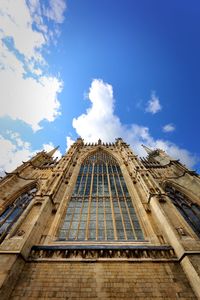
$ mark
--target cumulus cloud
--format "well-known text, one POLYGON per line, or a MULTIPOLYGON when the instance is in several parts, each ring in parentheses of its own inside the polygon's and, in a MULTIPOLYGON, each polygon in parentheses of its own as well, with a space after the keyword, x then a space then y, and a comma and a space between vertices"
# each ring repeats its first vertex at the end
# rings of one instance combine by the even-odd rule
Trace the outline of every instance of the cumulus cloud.
MULTIPOLYGON (((1 93, 0 104, 1 108, 0 113, 0 117, 4 116, 8 116, 15 120, 18 119, 30 125, 34 131, 41 128, 41 121, 46 120, 50 122, 54 120, 59 115, 60 104, 57 96, 61 92, 63 84, 58 76, 52 76, 45 71, 46 62, 43 53, 44 47, 49 46, 51 32, 45 24, 43 11, 39 0, 30 0, 26 2, 25 0, 9 0, 0 2, 0 21, 1 25, 0 36, 0 71, 1 93)), ((60 10, 60 15, 56 12, 58 20, 51 19, 57 23, 63 21, 63 15, 65 7, 61 5, 61 0, 58 6, 60 10)), ((52 6, 52 1, 50 1, 50 9, 52 6)))
POLYGON ((153 93, 152 91, 151 98, 148 102, 147 104, 146 111, 147 112, 154 114, 161 110, 162 108, 161 104, 160 103, 159 99, 156 95, 154 91, 153 93))
POLYGON ((0 147, 1 151, 0 160, 0 176, 1 176, 5 175, 4 171, 10 172, 14 170, 17 166, 21 165, 22 161, 25 161, 31 158, 35 153, 35 151, 32 151, 30 143, 23 141, 18 133, 10 131, 7 131, 6 134, 7 134, 7 138, 3 137, 5 136, 0 135, 0 147))
POLYGON ((155 140, 151 135, 148 127, 141 126, 137 124, 126 125, 122 124, 119 118, 114 114, 114 106, 115 102, 113 94, 113 89, 111 85, 102 81, 101 79, 94 79, 89 90, 88 98, 91 103, 91 105, 85 113, 76 118, 74 118, 72 124, 75 129, 77 134, 83 138, 87 142, 95 142, 100 138, 104 142, 113 142, 117 137, 121 137, 128 143, 129 143, 136 153, 143 157, 146 154, 144 150, 141 146, 142 143, 153 149, 158 148, 165 150, 170 155, 175 158, 178 158, 189 167, 192 167, 196 162, 196 158, 191 155, 187 150, 180 148, 173 143, 161 139, 155 140))
POLYGON ((60 103, 57 98, 57 93, 61 91, 62 85, 57 78, 53 77, 41 77, 39 81, 38 81, 31 77, 23 80, 23 74, 18 72, 14 72, 7 70, 2 71, 4 72, 0 72, 1 91, 0 106, 1 106, 0 115, 2 117, 6 115, 10 117, 14 120, 21 120, 31 126, 34 131, 35 131, 41 128, 40 123, 42 120, 53 121, 59 114, 60 103))
POLYGON ((172 124, 165 124, 167 125, 163 126, 163 131, 166 132, 173 132, 175 130, 175 126, 172 124))
POLYGON ((94 79, 92 82, 88 95, 88 97, 92 104, 92 106, 87 110, 86 114, 81 114, 78 118, 74 118, 72 124, 78 134, 82 137, 88 142, 93 142, 100 138, 104 141, 107 142, 111 141, 114 138, 122 135, 122 131, 123 129, 119 119, 114 113, 114 105, 113 90, 111 85, 100 80, 94 79))

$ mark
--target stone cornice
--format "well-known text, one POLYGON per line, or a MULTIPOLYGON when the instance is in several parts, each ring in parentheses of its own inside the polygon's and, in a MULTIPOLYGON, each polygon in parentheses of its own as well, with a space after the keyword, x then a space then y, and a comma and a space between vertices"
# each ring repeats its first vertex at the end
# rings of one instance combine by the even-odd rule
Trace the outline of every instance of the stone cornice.
POLYGON ((91 245, 93 246, 85 245, 52 245, 54 246, 46 245, 40 245, 36 246, 33 246, 30 253, 29 260, 33 260, 42 261, 48 260, 81 261, 102 261, 106 260, 119 261, 165 261, 178 260, 173 249, 171 246, 160 246, 124 245, 115 246, 109 245, 91 245))

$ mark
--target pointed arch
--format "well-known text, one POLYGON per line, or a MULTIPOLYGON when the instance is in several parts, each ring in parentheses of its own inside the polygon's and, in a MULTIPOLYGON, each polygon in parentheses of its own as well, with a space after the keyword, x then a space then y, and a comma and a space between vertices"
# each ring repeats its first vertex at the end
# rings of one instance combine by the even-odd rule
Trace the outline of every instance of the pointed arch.
POLYGON ((100 146, 97 147, 99 148, 93 149, 90 151, 86 153, 82 156, 81 156, 80 160, 80 164, 84 163, 82 162, 84 161, 88 158, 96 154, 97 153, 102 152, 106 155, 111 159, 115 160, 117 164, 121 165, 123 162, 123 160, 114 153, 108 148, 102 145, 100 146))
POLYGON ((83 159, 89 163, 97 163, 95 164, 101 163, 105 164, 106 163, 117 164, 117 161, 112 154, 109 153, 103 149, 99 148, 99 149, 87 155, 85 159, 83 159))
POLYGON ((84 156, 80 168, 73 192, 67 208, 64 222, 60 230, 60 239, 65 240, 94 240, 98 241, 111 240, 121 241, 119 240, 133 240, 135 241, 144 239, 142 231, 131 200, 127 187, 118 162, 116 158, 101 147, 84 156))
POLYGON ((200 238, 200 207, 197 202, 195 202, 192 196, 184 187, 180 186, 176 183, 168 181, 164 183, 164 189, 168 196, 171 200, 174 205, 180 213, 185 220, 190 226, 199 238, 200 238))
POLYGON ((173 180, 168 179, 163 181, 162 182, 162 186, 165 191, 166 186, 170 186, 169 185, 173 187, 173 188, 178 190, 191 200, 191 201, 195 203, 198 202, 199 202, 199 197, 195 194, 191 191, 193 190, 189 190, 187 186, 184 186, 173 180))
POLYGON ((5 238, 12 228, 12 227, 17 221, 31 201, 35 195, 37 191, 37 188, 36 183, 31 183, 18 192, 12 202, 8 205, 0 216, 0 242, 2 242, 5 238))

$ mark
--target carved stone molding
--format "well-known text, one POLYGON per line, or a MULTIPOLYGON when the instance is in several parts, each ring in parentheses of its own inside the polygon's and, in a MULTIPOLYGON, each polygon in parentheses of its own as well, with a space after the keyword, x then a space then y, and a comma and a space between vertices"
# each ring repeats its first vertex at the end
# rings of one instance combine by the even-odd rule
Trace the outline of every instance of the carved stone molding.
POLYGON ((172 247, 170 246, 104 246, 100 245, 90 246, 85 246, 77 245, 73 246, 33 246, 28 260, 35 260, 39 261, 50 260, 67 260, 71 261, 84 260, 110 260, 145 261, 162 261, 177 260, 176 256, 172 247))

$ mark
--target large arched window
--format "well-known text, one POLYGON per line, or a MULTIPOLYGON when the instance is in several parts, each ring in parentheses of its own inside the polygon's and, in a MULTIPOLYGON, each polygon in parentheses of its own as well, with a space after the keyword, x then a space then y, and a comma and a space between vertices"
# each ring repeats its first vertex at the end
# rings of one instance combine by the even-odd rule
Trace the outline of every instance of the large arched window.
POLYGON ((111 156, 105 152, 99 150, 85 159, 81 166, 79 173, 70 201, 69 201, 64 222, 60 231, 59 238, 62 240, 94 240, 98 241, 113 240, 143 240, 143 234, 134 208, 121 171, 117 161, 111 156))
POLYGON ((177 190, 173 187, 169 185, 167 185, 165 189, 168 195, 171 199, 173 203, 177 208, 181 214, 188 223, 192 228, 196 234, 200 237, 200 208, 198 204, 196 203, 191 202, 189 198, 184 195, 184 194, 177 190))
POLYGON ((18 219, 30 202, 34 196, 37 190, 35 187, 33 188, 32 188, 27 192, 20 195, 11 205, 6 208, 4 212, 0 215, 0 242, 3 240, 10 230, 12 226, 18 219))

